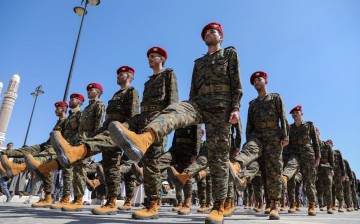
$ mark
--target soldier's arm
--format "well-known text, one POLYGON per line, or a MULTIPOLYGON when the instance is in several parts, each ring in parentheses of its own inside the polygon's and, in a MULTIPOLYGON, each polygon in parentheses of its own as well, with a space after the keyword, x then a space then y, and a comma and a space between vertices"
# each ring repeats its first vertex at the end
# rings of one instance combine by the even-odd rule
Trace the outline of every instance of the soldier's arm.
POLYGON ((196 62, 195 62, 192 75, 192 79, 190 91, 189 98, 190 100, 194 97, 198 95, 198 89, 196 85, 195 81, 197 77, 196 66, 196 62))
POLYGON ((332 148, 330 146, 329 153, 329 158, 328 158, 330 166, 334 168, 334 164, 335 166, 334 162, 335 158, 334 160, 334 152, 332 148))
POLYGON ((236 136, 235 139, 235 145, 236 149, 240 149, 241 145, 241 142, 242 138, 241 140, 242 134, 242 127, 241 120, 238 120, 240 121, 236 124, 235 125, 236 136))
POLYGON ((345 170, 346 172, 345 164, 343 158, 341 154, 339 154, 339 164, 340 162, 339 166, 340 164, 340 168, 342 175, 340 176, 345 176, 346 174, 345 170))
POLYGON ((98 131, 102 126, 103 121, 105 113, 106 112, 104 104, 101 102, 97 104, 97 107, 95 111, 95 115, 94 120, 95 128, 94 133, 98 131))
POLYGON ((237 52, 235 48, 230 48, 231 51, 229 55, 228 69, 230 81, 230 87, 232 104, 232 108, 239 108, 240 106, 240 102, 243 92, 242 94, 242 89, 240 77, 240 72, 239 61, 237 52))
POLYGON ((169 98, 168 106, 169 105, 173 103, 177 103, 179 99, 178 98, 178 91, 177 80, 176 76, 174 72, 171 72, 170 77, 169 90, 168 94, 169 98))
POLYGON ((196 147, 193 153, 193 155, 198 155, 200 151, 202 140, 202 129, 200 124, 196 125, 196 147))
POLYGON ((315 159, 317 159, 321 157, 320 151, 319 140, 316 133, 314 125, 311 121, 309 124, 310 124, 310 138, 311 138, 314 151, 315 155, 315 159))
POLYGON ((286 115, 286 110, 282 99, 280 95, 279 94, 276 98, 277 104, 276 102, 277 109, 277 113, 280 121, 281 137, 280 135, 282 141, 283 140, 289 141, 289 127, 286 115))
POLYGON ((130 97, 130 102, 129 102, 131 106, 130 117, 132 117, 139 113, 139 98, 138 91, 135 89, 133 89, 130 94, 131 94, 130 97))
POLYGON ((249 140, 250 138, 250 136, 254 129, 254 121, 253 117, 252 112, 251 113, 253 107, 251 103, 250 103, 248 111, 247 121, 246 130, 246 139, 249 140))

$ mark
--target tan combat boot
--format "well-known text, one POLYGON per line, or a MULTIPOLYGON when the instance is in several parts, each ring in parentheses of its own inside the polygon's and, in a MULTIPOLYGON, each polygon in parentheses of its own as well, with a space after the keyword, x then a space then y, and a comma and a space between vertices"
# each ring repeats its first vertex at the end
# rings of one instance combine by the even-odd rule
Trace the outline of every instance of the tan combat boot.
POLYGON ((264 214, 270 214, 270 210, 271 202, 267 202, 265 207, 264 214))
POLYGON ((286 208, 284 204, 282 204, 280 210, 281 211, 286 211, 286 208))
POLYGON ((10 178, 17 175, 26 170, 27 170, 27 167, 25 163, 19 163, 21 164, 11 162, 6 155, 2 155, 1 157, 0 155, 0 159, 4 169, 5 169, 7 176, 8 177, 10 178))
POLYGON ((190 197, 191 198, 186 198, 182 207, 178 212, 179 215, 186 215, 190 214, 192 202, 192 198, 190 197))
POLYGON ((295 203, 290 203, 290 209, 289 207, 288 213, 295 213, 296 212, 296 208, 295 203))
POLYGON ((316 202, 309 202, 308 205, 308 215, 311 216, 316 216, 315 203, 316 202))
POLYGON ((254 211, 257 212, 261 212, 262 211, 263 203, 261 202, 260 201, 255 209, 254 207, 254 211))
POLYGON ((93 180, 91 180, 86 177, 86 179, 87 185, 90 191, 92 191, 97 188, 97 187, 101 185, 100 180, 96 178, 93 180))
POLYGON ((223 223, 224 215, 224 207, 225 199, 221 200, 217 200, 215 201, 212 209, 209 215, 205 217, 205 224, 221 224, 223 223))
POLYGON ((352 206, 348 206, 346 210, 348 211, 346 212, 352 212, 353 210, 352 206))
POLYGON ((88 152, 87 146, 84 144, 82 144, 78 146, 71 146, 70 143, 65 140, 59 131, 52 131, 50 135, 51 143, 57 155, 57 159, 62 167, 68 167, 72 164, 81 159, 85 158, 88 152))
POLYGON ((300 211, 300 198, 297 198, 296 201, 296 211, 300 211))
POLYGON ((238 177, 238 175, 241 170, 241 165, 237 162, 230 162, 229 160, 229 176, 230 180, 235 180, 236 177, 238 177))
POLYGON ((224 204, 224 211, 223 216, 226 217, 231 217, 234 211, 234 207, 233 200, 226 200, 224 204))
POLYGON ((99 208, 95 208, 91 210, 92 214, 99 215, 115 215, 117 214, 117 210, 116 203, 117 197, 113 197, 109 199, 108 199, 105 205, 100 206, 99 208))
POLYGON ((132 208, 131 201, 132 197, 127 197, 123 205, 118 207, 119 210, 131 210, 132 208))
POLYGON ((319 210, 321 211, 325 211, 325 209, 326 211, 325 206, 319 204, 319 210))
POLYGON ((57 161, 56 160, 52 160, 49 162, 43 164, 42 165, 40 161, 34 159, 34 157, 30 154, 26 154, 24 158, 25 158, 25 162, 30 170, 34 171, 36 175, 43 179, 49 175, 52 171, 60 167, 57 161))
POLYGON ((199 210, 198 208, 197 212, 202 213, 207 211, 211 209, 210 206, 205 205, 207 204, 201 204, 199 210))
POLYGON ((61 209, 63 206, 71 204, 70 203, 70 196, 68 195, 64 195, 61 201, 51 205, 50 208, 51 209, 61 209))
POLYGON ((160 200, 156 199, 155 200, 151 200, 148 206, 147 207, 137 211, 133 212, 132 217, 134 219, 140 219, 144 220, 149 219, 157 219, 159 218, 158 207, 159 207, 158 202, 160 200))
POLYGON ((334 212, 332 208, 332 205, 328 205, 327 208, 327 214, 334 214, 334 212))
POLYGON ((341 202, 339 202, 338 212, 342 213, 346 211, 345 210, 343 206, 343 203, 341 202))
POLYGON ((146 130, 143 134, 137 134, 129 130, 119 122, 114 121, 109 124, 109 128, 108 128, 111 138, 118 147, 122 148, 125 152, 129 159, 137 162, 141 159, 146 152, 150 145, 154 143, 155 139, 155 135, 151 129, 146 130))
POLYGON ((280 218, 278 211, 278 207, 279 201, 271 201, 270 205, 270 209, 269 220, 279 220, 280 218))
POLYGON ((64 211, 82 211, 83 207, 83 195, 77 195, 79 196, 75 196, 75 202, 74 200, 73 204, 68 204, 70 205, 63 206, 61 210, 64 211))
POLYGON ((2 176, 7 176, 6 170, 4 168, 1 163, 0 161, 0 174, 4 175, 2 176))
POLYGON ((183 204, 183 202, 182 201, 178 201, 178 202, 174 208, 172 208, 172 211, 176 211, 177 212, 182 208, 183 204))
POLYGON ((46 194, 44 199, 39 201, 40 202, 34 203, 33 202, 32 207, 37 208, 47 208, 51 206, 52 204, 52 198, 51 194, 46 194))
POLYGON ((168 172, 168 174, 175 184, 181 185, 185 185, 186 182, 190 179, 190 175, 189 174, 185 172, 181 173, 178 173, 176 169, 172 166, 167 170, 168 172))

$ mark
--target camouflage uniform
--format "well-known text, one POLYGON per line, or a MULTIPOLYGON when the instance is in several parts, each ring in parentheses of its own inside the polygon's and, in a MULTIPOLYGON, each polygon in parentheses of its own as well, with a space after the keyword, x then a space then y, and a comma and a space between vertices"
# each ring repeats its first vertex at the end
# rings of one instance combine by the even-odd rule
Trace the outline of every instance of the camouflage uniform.
POLYGON ((205 123, 208 145, 207 147, 209 164, 213 187, 213 192, 216 200, 223 200, 226 198, 228 181, 229 169, 228 165, 230 145, 229 135, 231 124, 228 122, 229 116, 234 108, 240 108, 240 99, 242 95, 242 90, 240 82, 239 63, 236 51, 232 46, 224 49, 220 49, 212 54, 207 54, 195 61, 192 77, 192 81, 190 93, 190 101, 171 105, 161 112, 161 115, 148 125, 145 129, 151 129, 155 135, 156 139, 159 140, 172 131, 179 128, 196 124, 205 123))
POLYGON ((350 188, 351 186, 352 199, 354 208, 356 209, 358 208, 358 204, 357 193, 356 194, 357 188, 357 181, 356 176, 354 171, 352 171, 352 182, 350 188))
POLYGON ((279 94, 273 93, 268 93, 262 100, 258 98, 250 102, 247 121, 246 136, 247 141, 244 146, 242 152, 234 159, 243 166, 245 166, 261 156, 266 160, 265 167, 266 172, 265 173, 266 182, 264 182, 265 190, 270 200, 278 201, 281 197, 281 190, 282 186, 281 175, 283 166, 282 159, 282 149, 280 146, 280 140, 288 140, 288 124, 284 104, 279 94))
POLYGON ((349 164, 347 160, 344 159, 345 169, 346 174, 345 179, 343 183, 344 191, 344 197, 345 203, 348 208, 353 206, 352 205, 353 201, 352 202, 351 188, 350 186, 352 182, 352 171, 349 164))
MULTIPOLYGON (((158 169, 161 171, 169 168, 172 163, 178 172, 183 172, 185 168, 191 164, 191 158, 194 154, 195 156, 199 153, 202 140, 201 141, 202 136, 201 125, 195 125, 175 130, 175 132, 172 145, 170 149, 158 159, 158 169)), ((187 198, 191 198, 192 190, 192 183, 190 180, 188 184, 187 182, 184 187, 184 195, 185 199, 187 198)), ((177 190, 180 190, 178 186, 177 190)), ((178 194, 181 194, 177 191, 178 194)))
POLYGON ((302 121, 300 125, 298 126, 294 123, 290 126, 289 143, 288 147, 289 151, 289 160, 288 164, 284 167, 283 175, 288 177, 288 179, 291 179, 297 170, 298 168, 294 169, 292 162, 299 164, 303 179, 306 190, 306 195, 309 202, 315 202, 316 186, 315 188, 316 172, 314 165, 316 159, 320 158, 320 152, 319 141, 317 137, 313 123, 308 121, 302 121))
POLYGON ((298 202, 300 199, 300 192, 301 188, 302 176, 301 172, 298 170, 292 178, 288 180, 287 186, 288 196, 289 203, 294 204, 298 204, 298 202))
POLYGON ((323 194, 325 198, 327 204, 329 207, 332 203, 332 187, 333 177, 332 173, 334 165, 334 153, 330 144, 326 142, 320 140, 321 156, 320 164, 318 170, 317 190, 318 200, 320 207, 322 207, 325 205, 323 201, 323 194))
MULTIPOLYGON (((232 159, 235 152, 239 152, 237 151, 240 150, 241 145, 241 141, 242 129, 241 120, 237 123, 239 124, 233 124, 231 128, 230 137, 231 141, 230 158, 232 159)), ((226 201, 230 201, 234 200, 235 196, 234 181, 229 178, 228 187, 228 191, 226 201)))
POLYGON ((82 143, 86 144, 88 149, 88 157, 98 153, 102 152, 104 173, 106 177, 105 179, 108 192, 108 198, 117 197, 121 192, 120 185, 121 187, 121 176, 119 175, 122 155, 122 150, 115 145, 109 136, 108 125, 113 121, 126 122, 130 118, 137 114, 139 110, 139 100, 138 91, 133 87, 127 87, 118 91, 113 95, 112 99, 108 101, 108 105, 106 109, 106 119, 101 128, 97 131, 96 136, 83 140, 82 143))
POLYGON ((334 171, 334 175, 333 179, 335 187, 335 192, 333 192, 333 196, 334 198, 336 194, 336 198, 342 205, 344 198, 344 192, 343 194, 344 189, 342 177, 346 176, 345 171, 345 165, 342 156, 341 152, 338 150, 334 150, 334 168, 333 166, 334 171))
POLYGON ((251 182, 252 181, 248 182, 247 186, 244 191, 243 194, 244 195, 243 198, 243 202, 245 207, 252 207, 253 205, 254 192, 253 191, 253 186, 251 182))

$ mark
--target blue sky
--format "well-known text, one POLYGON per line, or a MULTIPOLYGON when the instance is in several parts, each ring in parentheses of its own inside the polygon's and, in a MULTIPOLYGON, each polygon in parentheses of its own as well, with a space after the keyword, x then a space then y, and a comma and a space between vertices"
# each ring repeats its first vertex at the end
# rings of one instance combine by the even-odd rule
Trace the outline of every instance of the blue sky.
MULTIPOLYGON (((215 21, 222 24, 224 31, 223 47, 235 46, 240 57, 241 78, 244 94, 241 103, 241 117, 245 128, 249 100, 256 98, 256 92, 249 82, 250 75, 257 70, 265 70, 269 76, 268 91, 280 93, 284 100, 287 112, 300 103, 303 107, 305 120, 313 121, 320 130, 322 140, 333 139, 336 148, 341 149, 344 156, 359 176, 360 166, 356 161, 359 156, 360 121, 355 116, 360 109, 360 101, 355 93, 358 87, 360 40, 360 0, 323 0, 313 1, 259 0, 247 1, 231 0, 215 1, 211 0, 155 1, 135 0, 129 1, 103 0, 99 6, 88 8, 88 14, 85 19, 69 93, 78 92, 86 95, 86 85, 91 82, 100 82, 104 88, 104 93, 101 98, 106 103, 119 88, 116 84, 116 69, 122 65, 134 66, 136 72, 133 84, 142 95, 144 83, 152 73, 147 63, 146 52, 151 46, 161 46, 168 51, 169 57, 166 66, 174 68, 177 75, 180 100, 188 99, 193 62, 208 50, 200 37, 201 28, 208 23, 215 21)), ((72 9, 82 1, 31 1, 0 1, 0 81, 4 83, 1 99, 13 74, 18 70, 21 78, 18 94, 7 132, 6 142, 13 141, 16 149, 23 144, 34 100, 30 94, 41 83, 45 92, 38 99, 27 143, 31 145, 45 141, 56 121, 53 104, 57 101, 62 100, 81 18, 76 15, 72 9)), ((289 123, 294 122, 289 114, 289 123)))

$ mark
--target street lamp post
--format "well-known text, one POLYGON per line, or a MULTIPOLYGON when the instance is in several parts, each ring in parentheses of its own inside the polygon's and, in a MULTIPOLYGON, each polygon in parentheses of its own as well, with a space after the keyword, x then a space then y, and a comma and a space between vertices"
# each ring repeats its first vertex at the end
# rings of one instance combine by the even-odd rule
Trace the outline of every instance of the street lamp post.
POLYGON ((74 11, 77 15, 82 17, 79 30, 75 47, 72 59, 71 65, 68 76, 67 82, 63 99, 64 102, 66 102, 72 76, 72 73, 76 57, 78 46, 82 29, 83 22, 86 14, 87 14, 87 10, 86 10, 88 3, 92 6, 95 6, 100 4, 100 0, 86 0, 82 0, 81 5, 74 8, 74 11), (82 5, 84 1, 85 1, 85 7, 80 6, 82 5))
POLYGON ((31 93, 32 96, 35 97, 35 98, 31 114, 27 130, 23 146, 26 146, 26 143, 30 127, 34 111, 37 100, 37 97, 45 92, 42 89, 42 85, 41 85, 37 87, 34 92, 31 93))

